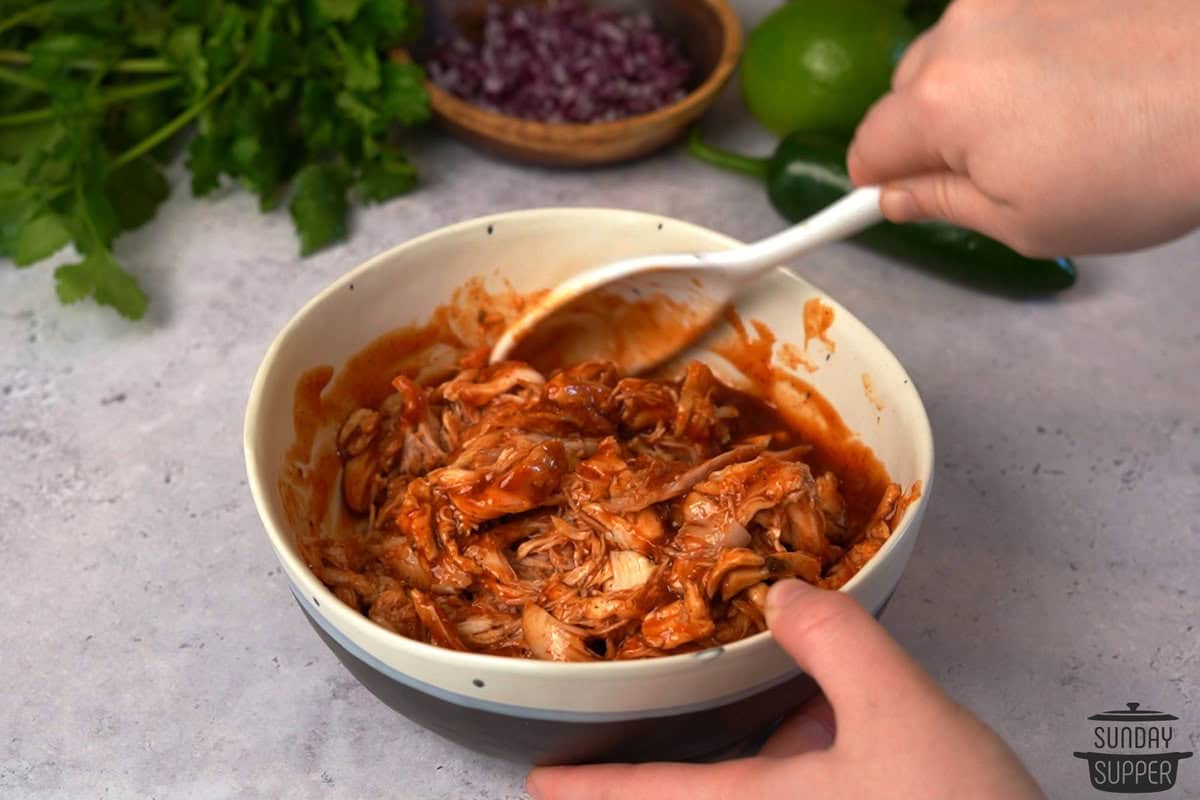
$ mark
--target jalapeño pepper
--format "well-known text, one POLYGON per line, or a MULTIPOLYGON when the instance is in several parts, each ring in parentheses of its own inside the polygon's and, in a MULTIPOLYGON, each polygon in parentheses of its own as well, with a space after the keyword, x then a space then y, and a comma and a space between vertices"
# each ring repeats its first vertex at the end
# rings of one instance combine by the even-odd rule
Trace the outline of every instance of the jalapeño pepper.
MULTIPOLYGON (((1070 287, 1076 281, 1076 268, 1069 259, 1031 259, 984 235, 942 222, 922 222, 898 224, 884 221, 859 234, 852 240, 869 248, 915 263, 949 278, 980 287, 1011 294, 1024 295, 1051 293, 1070 287)), ((782 139, 770 158, 752 158, 707 146, 693 130, 688 147, 694 156, 716 166, 745 173, 765 181, 772 206, 784 217, 796 223, 816 213, 854 189, 845 167, 847 144, 837 138, 796 132, 782 139)))

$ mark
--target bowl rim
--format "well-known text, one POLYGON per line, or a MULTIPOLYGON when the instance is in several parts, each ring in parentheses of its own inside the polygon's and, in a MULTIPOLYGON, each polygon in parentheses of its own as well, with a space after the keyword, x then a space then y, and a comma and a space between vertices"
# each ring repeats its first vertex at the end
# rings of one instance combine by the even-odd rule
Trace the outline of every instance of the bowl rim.
MULTIPOLYGON (((549 216, 600 215, 644 222, 664 222, 693 231, 732 247, 742 243, 732 237, 694 223, 659 214, 617 208, 568 206, 522 209, 481 216, 440 227, 397 244, 373 256, 338 277, 309 300, 289 320, 271 342, 260 363, 252 383, 243 420, 243 447, 247 478, 254 505, 274 551, 290 580, 294 578, 301 585, 293 587, 319 602, 321 616, 337 629, 351 629, 347 636, 385 641, 410 657, 501 673, 552 678, 637 678, 655 672, 693 666, 715 652, 732 655, 764 647, 774 641, 769 629, 722 646, 692 652, 641 659, 589 662, 556 662, 454 650, 411 639, 385 629, 357 610, 345 606, 288 545, 294 533, 277 526, 269 512, 268 493, 277 489, 268 485, 255 448, 266 387, 280 349, 318 307, 349 284, 392 260, 397 254, 441 238, 452 237, 480 227, 549 216), (330 608, 338 618, 330 618, 330 608)), ((914 381, 889 347, 862 321, 816 285, 780 266, 775 269, 791 280, 811 287, 822 294, 822 301, 834 308, 835 315, 857 326, 862 337, 879 348, 893 363, 903 381, 901 389, 916 412, 914 446, 925 455, 920 496, 906 507, 901 520, 880 550, 838 591, 848 593, 867 578, 905 538, 916 534, 915 527, 922 518, 932 490, 936 462, 932 430, 927 411, 914 381)))
POLYGON ((700 0, 717 14, 722 31, 721 48, 715 65, 705 80, 680 99, 649 112, 604 122, 579 123, 573 122, 547 122, 505 114, 485 109, 455 95, 428 79, 425 84, 433 110, 444 118, 467 126, 476 131, 495 131, 497 127, 519 124, 521 135, 559 136, 619 134, 642 125, 650 125, 695 112, 723 87, 737 67, 743 44, 743 34, 740 20, 728 0, 700 0))

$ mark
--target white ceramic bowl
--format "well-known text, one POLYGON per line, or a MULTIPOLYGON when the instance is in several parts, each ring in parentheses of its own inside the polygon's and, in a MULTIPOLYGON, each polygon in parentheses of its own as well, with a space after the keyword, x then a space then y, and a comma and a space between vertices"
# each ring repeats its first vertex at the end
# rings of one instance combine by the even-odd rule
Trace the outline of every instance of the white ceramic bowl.
MULTIPOLYGON (((488 656, 439 648, 392 634, 341 602, 311 573, 298 553, 277 489, 286 450, 293 440, 292 405, 298 376, 318 364, 339 366, 380 334, 402 325, 425 323, 434 308, 472 276, 499 274, 521 293, 551 286, 571 274, 604 261, 652 252, 725 249, 737 241, 685 222, 631 211, 600 209, 541 209, 500 214, 452 225, 397 246, 342 276, 295 315, 270 347, 254 381, 246 414, 244 444, 250 486, 265 529, 301 608, 326 643, 365 685, 394 708, 437 732, 485 752, 544 763, 602 759, 687 758, 718 751, 773 722, 811 693, 811 684, 767 633, 707 651, 647 660, 593 663, 557 663, 488 656)), ((837 349, 813 374, 802 373, 834 406, 903 487, 922 481, 922 497, 909 506, 883 549, 842 589, 877 614, 893 592, 912 551, 931 485, 934 452, 928 418, 914 385, 889 349, 847 310, 801 279, 780 269, 759 282, 735 303, 741 317, 764 320, 782 342, 804 343, 803 306, 813 296, 835 309, 830 335, 837 349), (864 374, 872 384, 870 396, 864 391, 864 374)))

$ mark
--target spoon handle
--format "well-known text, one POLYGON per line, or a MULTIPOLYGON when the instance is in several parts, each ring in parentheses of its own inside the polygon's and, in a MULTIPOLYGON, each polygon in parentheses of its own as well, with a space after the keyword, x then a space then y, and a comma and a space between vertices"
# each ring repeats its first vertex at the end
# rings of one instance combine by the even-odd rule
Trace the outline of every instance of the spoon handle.
POLYGON ((746 272, 747 276, 791 260, 815 248, 850 237, 881 221, 883 216, 879 206, 880 189, 877 185, 857 189, 811 217, 777 234, 747 246, 714 254, 722 267, 746 272))

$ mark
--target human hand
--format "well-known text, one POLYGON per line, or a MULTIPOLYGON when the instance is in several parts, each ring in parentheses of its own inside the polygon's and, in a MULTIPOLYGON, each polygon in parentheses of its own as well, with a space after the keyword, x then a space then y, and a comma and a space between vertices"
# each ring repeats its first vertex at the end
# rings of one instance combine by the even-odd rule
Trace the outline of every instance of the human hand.
POLYGON ((911 44, 893 75, 893 90, 874 105, 860 125, 848 156, 849 174, 858 185, 885 183, 880 207, 892 222, 937 218, 990 235, 1031 256, 1060 256, 1131 249, 1166 241, 1200 224, 1200 159, 1195 155, 1200 129, 1200 3, 1148 0, 1133 7, 1121 0, 955 0, 937 25, 911 44))
POLYGON ((774 585, 767 598, 767 619, 774 637, 820 685, 825 693, 784 722, 755 757, 707 765, 678 764, 608 765, 537 768, 528 777, 527 790, 535 800, 713 800, 739 797, 820 800, 1044 800, 1043 794, 1004 742, 976 718, 945 696, 930 678, 850 596, 790 580, 774 585))

